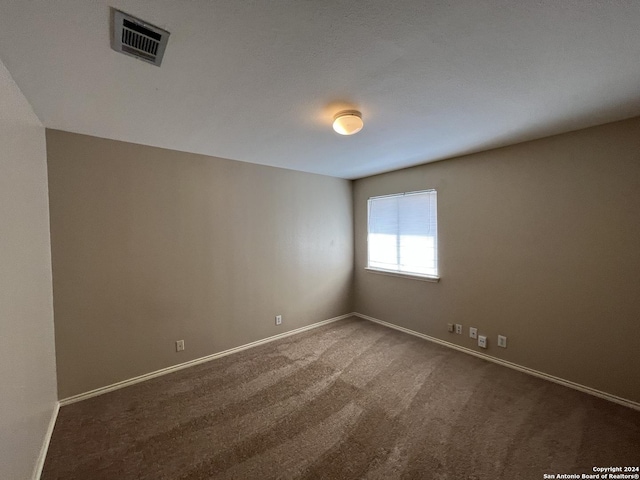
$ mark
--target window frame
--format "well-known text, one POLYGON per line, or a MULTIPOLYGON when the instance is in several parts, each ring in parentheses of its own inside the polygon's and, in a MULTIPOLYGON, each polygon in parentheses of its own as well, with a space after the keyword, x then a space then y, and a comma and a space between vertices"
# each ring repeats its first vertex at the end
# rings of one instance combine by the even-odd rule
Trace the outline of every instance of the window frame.
POLYGON ((440 279, 438 233, 438 205, 437 201, 438 197, 436 188, 429 189, 374 196, 367 198, 367 261, 365 270, 371 273, 393 276, 431 282, 439 282, 440 279), (397 270, 389 270, 377 267, 371 267, 370 252, 369 246, 371 206, 371 200, 393 197, 401 197, 419 194, 436 193, 436 205, 435 209, 436 215, 435 255, 436 274, 423 274, 411 272, 404 272, 397 270))

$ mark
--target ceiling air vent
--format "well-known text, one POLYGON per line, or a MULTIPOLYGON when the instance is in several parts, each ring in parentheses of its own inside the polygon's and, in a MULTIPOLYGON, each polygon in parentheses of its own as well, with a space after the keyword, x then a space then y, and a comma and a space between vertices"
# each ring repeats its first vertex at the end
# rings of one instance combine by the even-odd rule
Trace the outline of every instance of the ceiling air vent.
POLYGON ((112 48, 116 51, 132 56, 160 67, 170 33, 157 27, 118 10, 112 8, 112 48))

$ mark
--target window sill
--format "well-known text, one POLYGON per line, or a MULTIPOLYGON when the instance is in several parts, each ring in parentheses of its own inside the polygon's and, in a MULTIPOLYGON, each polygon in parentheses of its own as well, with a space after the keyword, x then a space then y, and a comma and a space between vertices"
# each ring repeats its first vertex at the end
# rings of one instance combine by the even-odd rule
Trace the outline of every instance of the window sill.
POLYGON ((432 282, 436 283, 439 282, 440 278, 439 276, 434 276, 414 274, 392 271, 378 269, 367 267, 365 267, 365 271, 366 270, 372 273, 385 275, 406 278, 411 279, 428 282, 432 282))

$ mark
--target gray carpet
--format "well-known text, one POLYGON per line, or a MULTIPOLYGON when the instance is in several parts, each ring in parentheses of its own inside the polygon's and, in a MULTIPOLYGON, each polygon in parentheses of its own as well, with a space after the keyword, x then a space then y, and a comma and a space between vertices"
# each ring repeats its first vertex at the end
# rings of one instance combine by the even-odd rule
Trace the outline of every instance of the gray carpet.
POLYGON ((412 479, 539 480, 546 474, 591 473, 594 466, 623 466, 640 464, 640 413, 354 317, 342 321, 61 408, 41 479, 150 479, 412 479))

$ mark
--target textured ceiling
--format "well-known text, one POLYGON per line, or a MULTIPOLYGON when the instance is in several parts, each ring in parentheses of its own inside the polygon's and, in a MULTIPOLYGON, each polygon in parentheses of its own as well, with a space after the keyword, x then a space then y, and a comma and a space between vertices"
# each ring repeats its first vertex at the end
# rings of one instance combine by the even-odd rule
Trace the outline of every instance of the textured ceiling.
POLYGON ((396 0, 339 1, 333 0, 112 0, 0 0, 0 57, 46 127, 155 146, 347 178, 355 178, 640 115, 640 1, 541 0, 396 0), (163 63, 159 68, 115 52, 109 46, 109 5, 125 11, 172 32, 163 63), (341 137, 331 130, 332 115, 343 106, 361 109, 366 127, 354 137, 341 137))

